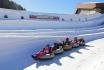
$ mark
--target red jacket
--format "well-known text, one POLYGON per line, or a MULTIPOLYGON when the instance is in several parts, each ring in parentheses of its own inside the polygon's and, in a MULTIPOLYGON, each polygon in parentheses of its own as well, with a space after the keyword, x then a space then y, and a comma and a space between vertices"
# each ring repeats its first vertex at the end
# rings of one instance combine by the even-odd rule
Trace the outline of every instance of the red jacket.
POLYGON ((44 53, 49 53, 49 49, 50 48, 46 47, 43 49, 44 53))
POLYGON ((46 54, 42 51, 41 51, 37 53, 36 54, 37 57, 41 57, 45 55, 46 54))

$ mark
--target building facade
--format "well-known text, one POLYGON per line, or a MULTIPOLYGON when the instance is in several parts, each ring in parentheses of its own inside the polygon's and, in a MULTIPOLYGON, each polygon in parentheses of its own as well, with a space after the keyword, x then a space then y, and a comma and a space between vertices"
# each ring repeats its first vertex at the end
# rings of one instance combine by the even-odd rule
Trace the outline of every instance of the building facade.
POLYGON ((78 5, 76 10, 75 13, 78 14, 85 14, 89 15, 90 14, 94 14, 99 13, 104 14, 104 3, 82 3, 78 5))

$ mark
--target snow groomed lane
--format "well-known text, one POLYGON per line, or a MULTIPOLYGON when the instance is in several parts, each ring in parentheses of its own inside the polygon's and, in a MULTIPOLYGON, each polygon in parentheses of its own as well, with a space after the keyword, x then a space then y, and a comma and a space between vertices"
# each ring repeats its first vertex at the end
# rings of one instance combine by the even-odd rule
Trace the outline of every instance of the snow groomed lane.
MULTIPOLYGON (((104 32, 98 32, 98 33, 90 33, 90 34, 87 34, 85 33, 86 34, 74 35, 74 36, 72 36, 70 34, 69 35, 61 35, 61 36, 59 36, 56 33, 55 36, 52 35, 49 35, 47 34, 47 35, 41 35, 39 36, 39 35, 36 36, 35 35, 31 35, 31 34, 27 35, 26 36, 22 35, 22 33, 20 33, 20 35, 17 34, 17 35, 15 34, 15 35, 10 35, 9 37, 8 34, 5 33, 3 34, 5 36, 3 37, 2 36, 0 37, 1 43, 0 43, 2 46, 1 47, 3 47, 3 48, 1 48, 1 53, 0 56, 2 61, 0 61, 0 63, 2 63, 2 65, 0 64, 1 66, 0 68, 4 69, 5 70, 5 67, 6 67, 7 70, 7 68, 10 69, 11 68, 11 70, 13 69, 15 69, 15 70, 21 70, 21 69, 25 69, 26 68, 26 70, 32 70, 32 69, 28 69, 28 66, 30 66, 29 68, 31 68, 31 65, 35 65, 36 68, 33 69, 39 70, 40 69, 41 70, 41 68, 40 67, 43 66, 44 69, 44 65, 46 65, 46 66, 48 65, 47 63, 49 62, 49 65, 52 64, 52 62, 58 62, 56 63, 56 68, 58 64, 60 64, 61 62, 59 60, 57 61, 56 60, 49 61, 47 63, 42 62, 43 65, 40 65, 41 62, 39 63, 39 62, 36 62, 34 60, 32 60, 32 58, 31 58, 31 54, 33 54, 35 52, 39 51, 40 49, 42 49, 44 46, 43 45, 46 45, 47 43, 53 44, 54 42, 56 42, 56 41, 61 41, 64 40, 66 37, 83 36, 86 39, 87 42, 91 41, 96 39, 99 39, 99 38, 104 38, 104 32), (9 66, 8 63, 12 63, 9 66), (6 58, 4 59, 4 58, 6 58), (8 61, 10 61, 8 62, 8 61), (35 63, 37 63, 35 64, 35 63), (21 64, 23 64, 21 65, 21 64), (4 66, 6 66, 4 67, 4 66), (9 68, 9 67, 11 67, 9 68), (41 44, 40 44, 41 43, 41 44), (6 48, 6 49, 5 49, 6 48), (20 55, 21 54, 21 55, 20 55), (8 58, 8 59, 7 59, 8 58), (17 62, 18 61, 18 62, 17 62), (6 64, 7 64, 7 65, 6 64)), ((68 53, 65 53, 66 54, 66 56, 63 56, 63 55, 62 56, 56 57, 56 59, 59 59, 59 57, 61 58, 69 59, 69 58, 73 58, 73 56, 71 56, 69 58, 65 58, 66 57, 69 55, 68 53)), ((76 51, 73 50, 73 52, 70 51, 70 55, 71 53, 78 52, 78 50, 80 50, 80 48, 79 49, 76 49, 76 51)), ((49 67, 46 68, 51 69, 49 67)), ((57 69, 60 69, 60 68, 57 68, 57 69)), ((81 53, 79 52, 79 53, 81 53)), ((54 34, 54 33, 53 33, 54 34)), ((83 47, 84 48, 84 47, 83 47)), ((62 63, 63 64, 63 63, 62 63)), ((34 67, 34 66, 33 66, 34 67)), ((62 69, 61 70, 62 70, 62 69)))
POLYGON ((29 30, 33 29, 31 30, 38 29, 62 29, 77 28, 86 28, 84 27, 88 28, 86 27, 92 27, 102 25, 104 22, 104 14, 95 14, 91 15, 74 15, 72 16, 70 17, 70 14, 69 17, 66 18, 69 18, 68 21, 47 21, 33 20, 0 20, 0 27, 1 25, 0 30, 29 30), (72 17, 72 19, 73 17, 73 21, 70 21, 70 19, 72 17), (84 19, 87 18, 87 22, 85 19, 84 21, 81 19, 84 19), (77 20, 74 19, 75 17, 77 20), (79 21, 80 18, 81 21, 79 21))
MULTIPOLYGON (((103 49, 102 51, 98 53, 98 51, 94 51, 93 49, 97 49, 98 46, 97 46, 93 44, 99 42, 97 41, 93 43, 93 40, 104 38, 104 29, 103 27, 104 25, 100 25, 103 20, 102 20, 103 18, 104 20, 103 15, 99 17, 100 21, 96 20, 100 23, 95 23, 94 19, 89 21, 89 22, 93 22, 93 24, 91 24, 91 26, 88 24, 89 27, 81 28, 77 27, 79 28, 59 29, 45 29, 27 30, 0 30, 0 65, 0 69, 5 70, 40 70, 51 70, 49 69, 56 70, 64 70, 66 67, 66 70, 70 70, 68 69, 74 70, 78 69, 79 70, 83 70, 84 68, 87 70, 91 70, 89 69, 95 70, 99 70, 100 66, 99 65, 101 61, 102 63, 103 55, 102 57, 103 49), (48 43, 51 45, 55 42, 57 42, 65 40, 66 37, 68 37, 72 38, 76 36, 81 37, 83 36, 84 37, 86 41, 88 46, 82 46, 78 48, 73 48, 72 50, 68 51, 61 55, 56 56, 54 59, 45 61, 34 61, 31 57, 32 54, 35 53, 41 49, 48 43), (96 62, 98 64, 96 69, 92 69, 94 68, 93 65, 94 65, 96 60, 95 58, 96 56, 98 60, 99 59, 98 63, 96 62), (96 52, 99 56, 94 55, 94 56, 91 55, 96 52), (88 67, 88 64, 91 66, 89 68, 85 68, 88 67), (101 59, 99 57, 101 53, 101 59), (89 57, 92 57, 90 61, 90 59, 89 57), (87 61, 88 63, 87 65, 87 61), (85 63, 85 67, 84 65, 85 63)), ((104 47, 100 47, 99 50, 103 48, 104 47)), ((104 40, 100 40, 101 43, 104 40)), ((103 45, 103 43, 100 44, 103 45)), ((4 23, 3 25, 5 25, 4 23)))
POLYGON ((75 69, 80 70, 102 70, 104 69, 103 64, 104 66, 104 57, 103 52, 104 54, 104 48, 103 50, 104 46, 104 43, 103 45, 104 38, 102 39, 101 39, 93 41, 87 43, 88 46, 82 47, 84 46, 77 48, 75 48, 71 50, 66 52, 62 55, 60 55, 56 56, 56 58, 52 60, 44 61, 34 61, 36 62, 32 65, 24 69, 25 70, 34 70, 32 69, 39 70, 44 70, 42 69, 47 70, 51 70, 49 69, 56 70, 67 70, 71 69, 72 70, 77 70, 75 69))
POLYGON ((74 35, 74 36, 79 35, 86 35, 90 34, 103 33, 104 32, 104 28, 98 28, 100 29, 96 29, 92 30, 94 29, 90 30, 70 30, 72 31, 68 30, 70 31, 66 30, 57 30, 53 31, 55 30, 49 31, 51 30, 47 31, 42 31, 44 32, 40 31, 39 33, 38 29, 36 33, 35 30, 28 31, 27 29, 27 31, 25 30, 21 31, 23 30, 13 31, 9 30, 8 32, 6 31, 2 32, 4 31, 0 31, 1 33, 0 32, 0 37, 7 37, 5 36, 10 37, 17 37, 15 36, 20 37, 32 37, 45 36, 57 36, 55 37, 59 36, 63 36, 74 35))

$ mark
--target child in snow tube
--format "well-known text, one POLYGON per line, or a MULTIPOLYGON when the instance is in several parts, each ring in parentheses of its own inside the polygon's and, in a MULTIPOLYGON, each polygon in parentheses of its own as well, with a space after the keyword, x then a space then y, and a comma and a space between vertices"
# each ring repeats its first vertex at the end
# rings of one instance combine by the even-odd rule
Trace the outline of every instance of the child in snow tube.
POLYGON ((81 46, 85 46, 85 41, 83 37, 82 36, 79 40, 80 43, 78 44, 81 46))
POLYGON ((73 47, 78 47, 80 42, 79 41, 77 37, 74 37, 74 40, 72 41, 73 45, 73 47))
POLYGON ((48 43, 44 49, 43 47, 43 52, 46 54, 52 53, 52 49, 48 43))
POLYGON ((71 40, 70 42, 69 38, 66 38, 65 43, 63 40, 63 49, 66 50, 73 48, 72 47, 71 40))
POLYGON ((37 52, 34 56, 33 54, 32 57, 33 59, 37 59, 45 55, 46 54, 42 51, 37 52))
POLYGON ((63 47, 62 43, 54 43, 53 52, 56 54, 63 53, 63 47))
POLYGON ((46 54, 42 51, 41 51, 37 53, 36 54, 37 57, 41 57, 45 55, 46 54))
POLYGON ((35 54, 37 55, 32 55, 32 58, 35 59, 49 59, 54 57, 54 53, 51 52, 51 47, 48 46, 50 45, 46 45, 45 49, 44 47, 43 50, 37 53, 35 54))
POLYGON ((54 43, 53 50, 52 48, 53 51, 59 48, 58 43, 54 43))

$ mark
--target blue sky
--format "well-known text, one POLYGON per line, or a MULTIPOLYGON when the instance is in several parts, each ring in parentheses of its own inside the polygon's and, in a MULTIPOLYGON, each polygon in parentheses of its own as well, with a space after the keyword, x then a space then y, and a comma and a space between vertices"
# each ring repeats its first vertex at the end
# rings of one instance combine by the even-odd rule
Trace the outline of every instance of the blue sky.
POLYGON ((87 2, 104 2, 104 0, 12 0, 21 5, 29 11, 40 12, 56 13, 63 13, 70 14, 74 13, 75 8, 78 3, 87 2))

